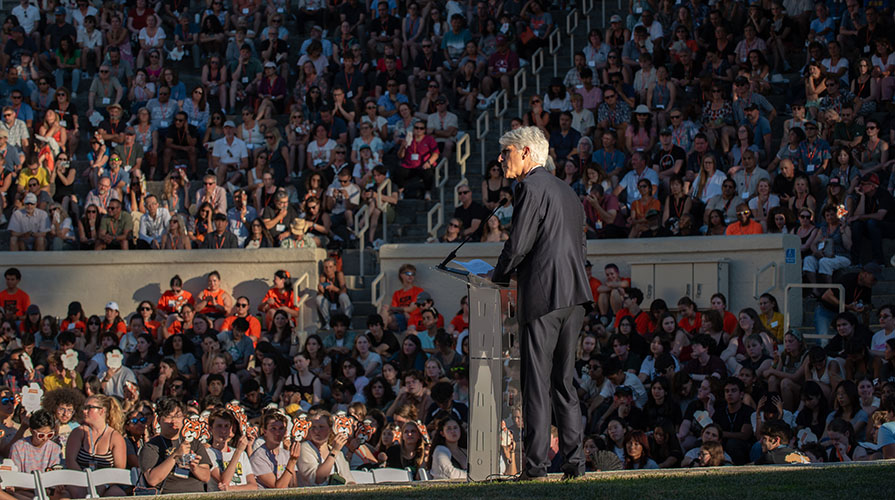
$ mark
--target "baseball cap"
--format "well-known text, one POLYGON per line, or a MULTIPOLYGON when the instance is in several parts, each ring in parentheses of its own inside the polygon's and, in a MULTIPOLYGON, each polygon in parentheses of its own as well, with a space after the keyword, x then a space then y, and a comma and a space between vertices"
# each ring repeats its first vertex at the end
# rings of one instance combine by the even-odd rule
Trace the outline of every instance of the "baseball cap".
POLYGON ((640 104, 635 108, 634 113, 635 114, 650 114, 650 110, 649 109, 646 105, 642 104, 640 104))
POLYGON ((319 25, 314 25, 311 27, 311 31, 316 30, 321 32, 322 33, 324 31, 322 27, 319 25))
POLYGON ((864 183, 873 184, 879 186, 880 182, 879 176, 875 173, 870 173, 862 176, 861 182, 864 183))
POLYGON ((225 214, 221 213, 217 212, 219 213, 215 213, 213 217, 213 221, 227 221, 227 217, 225 214))
POLYGON ((862 267, 862 271, 869 273, 876 277, 879 277, 883 270, 882 266, 879 264, 871 262, 866 264, 862 267))
POLYGON ((616 14, 617 15, 612 15, 610 19, 610 23, 612 23, 621 22, 622 20, 621 16, 616 14))
POLYGON ((585 267, 592 267, 592 263, 588 260, 586 260, 585 263, 585 267))
POLYGON ((447 100, 445 96, 439 96, 436 100, 436 104, 440 104, 447 103, 447 100))
POLYGON ((276 63, 275 63, 271 61, 268 61, 264 63, 264 67, 267 68, 276 68, 276 63))
POLYGON ((55 9, 55 15, 66 15, 67 12, 66 11, 65 7, 60 6, 55 9))
POLYGON ((112 309, 110 310, 120 311, 118 304, 114 301, 110 301, 112 302, 107 303, 105 307, 105 309, 112 309))
POLYGON ((419 293, 416 299, 416 304, 421 304, 432 299, 431 295, 427 292, 424 291, 419 293))
POLYGON ((756 102, 751 102, 745 106, 744 109, 745 110, 758 110, 759 108, 756 102))
POLYGON ((841 186, 841 181, 839 177, 834 177, 836 176, 832 177, 831 177, 828 182, 828 185, 837 185, 841 186))
POLYGON ((669 126, 660 130, 659 135, 665 135, 669 136, 673 134, 673 130, 672 127, 669 126))
POLYGON ((110 104, 112 105, 107 106, 107 109, 111 109, 116 108, 120 110, 124 110, 123 109, 121 105, 117 103, 110 104))
POLYGON ((631 387, 625 386, 617 386, 615 389, 614 394, 617 395, 633 396, 633 390, 631 387))
POLYGON ((8 132, 5 130, 0 130, 0 137, 4 137, 8 138, 8 132))
POLYGON ((228 120, 224 122, 223 127, 231 127, 235 128, 236 125, 235 124, 232 120, 228 120))
POLYGON ((40 314, 40 310, 38 306, 35 304, 30 304, 26 310, 26 315, 36 314, 40 314))
POLYGON ((25 203, 23 204, 36 204, 37 202, 37 198, 35 194, 33 193, 27 193, 24 198, 23 202, 25 203))

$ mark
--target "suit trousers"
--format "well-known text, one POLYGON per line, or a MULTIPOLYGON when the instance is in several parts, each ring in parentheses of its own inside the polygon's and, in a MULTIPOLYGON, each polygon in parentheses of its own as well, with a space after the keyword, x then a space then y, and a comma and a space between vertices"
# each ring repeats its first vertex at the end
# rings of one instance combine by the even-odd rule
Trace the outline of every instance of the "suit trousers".
POLYGON ((583 474, 585 463, 582 450, 583 440, 582 423, 577 392, 573 385, 575 357, 578 338, 584 317, 584 306, 578 305, 552 311, 522 326, 521 347, 521 369, 524 425, 523 440, 525 459, 524 469, 530 477, 545 476, 551 463, 547 453, 550 443, 551 410, 555 417, 556 425, 559 431, 559 451, 565 459, 562 471, 573 475, 583 474))

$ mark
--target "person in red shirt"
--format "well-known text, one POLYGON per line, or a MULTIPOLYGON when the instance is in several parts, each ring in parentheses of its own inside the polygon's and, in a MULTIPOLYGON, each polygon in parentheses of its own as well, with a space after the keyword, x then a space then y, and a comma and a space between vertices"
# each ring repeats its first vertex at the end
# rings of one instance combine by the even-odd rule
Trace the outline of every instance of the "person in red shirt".
POLYGON ((622 304, 623 308, 618 311, 615 317, 614 327, 618 328, 619 320, 625 316, 631 316, 634 318, 638 333, 643 336, 647 335, 650 331, 651 320, 648 313, 640 308, 643 298, 643 292, 637 288, 629 287, 624 289, 624 295, 622 304))
POLYGON ((196 316, 194 304, 186 303, 181 306, 179 313, 173 314, 168 316, 167 326, 166 330, 168 335, 183 334, 184 332, 193 328, 193 320, 196 316))
POLYGON ((246 335, 252 338, 253 342, 257 344, 257 341, 260 340, 261 332, 261 324, 259 320, 253 316, 249 314, 250 308, 250 302, 248 298, 244 296, 240 296, 236 300, 234 307, 234 314, 224 319, 220 326, 219 331, 223 332, 232 330, 232 325, 235 320, 239 318, 243 318, 247 320, 249 327, 246 335))
POLYGON ((18 286, 22 278, 21 272, 16 268, 10 268, 5 271, 4 275, 6 280, 6 289, 0 292, 0 305, 2 305, 4 311, 10 310, 13 304, 15 307, 15 319, 20 320, 24 319, 28 306, 31 304, 29 295, 25 292, 19 289, 18 286))
POLYGON ((434 301, 428 292, 423 291, 418 294, 415 302, 417 307, 411 314, 408 321, 408 328, 414 328, 416 332, 421 332, 427 329, 423 323, 422 312, 430 309, 436 312, 437 318, 436 327, 440 329, 444 327, 444 317, 434 308, 434 301))
POLYGON ((86 317, 80 302, 75 301, 69 304, 67 316, 60 324, 59 332, 74 330, 80 331, 82 335, 86 332, 86 317))
POLYGON ((417 308, 416 301, 417 297, 423 290, 422 288, 414 285, 416 273, 416 268, 411 264, 403 264, 399 269, 399 279, 402 285, 402 289, 396 290, 393 294, 390 308, 395 324, 396 325, 389 325, 389 329, 393 331, 404 332, 407 328, 408 324, 408 316, 417 308))
POLYGON ((596 297, 599 310, 601 315, 611 317, 612 311, 619 311, 622 307, 625 288, 630 287, 631 283, 629 278, 620 277, 619 267, 615 264, 611 263, 604 266, 605 279, 598 288, 599 293, 596 297))
POLYGON ((408 180, 414 176, 419 177, 423 183, 423 187, 425 192, 424 197, 427 201, 431 199, 431 190, 434 182, 435 166, 439 159, 439 152, 437 144, 433 136, 426 134, 426 125, 420 121, 414 124, 412 134, 407 134, 406 140, 401 142, 397 154, 398 158, 402 160, 400 166, 395 170, 394 181, 399 186, 399 192, 403 194, 408 180))
POLYGON ((752 214, 748 207, 745 203, 742 203, 737 206, 737 218, 739 222, 728 225, 725 235, 743 235, 762 234, 763 230, 761 224, 752 219, 752 214))
POLYGON ((692 333, 690 334, 698 333, 702 324, 702 315, 697 309, 696 305, 689 297, 685 296, 678 301, 678 305, 681 315, 678 325, 687 332, 692 333))
POLYGON ((102 332, 110 332, 116 335, 119 340, 127 331, 127 326, 121 317, 119 307, 117 302, 111 301, 105 305, 105 317, 100 328, 102 332))
POLYGON ((463 295, 461 299, 461 308, 450 322, 447 327, 446 331, 451 334, 456 338, 458 335, 469 327, 469 317, 468 296, 463 295))
POLYGON ((592 297, 597 298, 599 297, 599 289, 602 284, 598 279, 592 276, 592 263, 588 260, 586 260, 585 265, 586 272, 588 277, 589 283, 592 293, 592 297))
POLYGON ((161 314, 166 317, 172 314, 179 313, 184 304, 194 305, 195 301, 191 293, 182 288, 183 283, 178 274, 171 278, 169 285, 170 289, 164 292, 158 301, 156 308, 156 312, 161 314))
POLYGON ((156 343, 159 343, 167 337, 166 328, 161 322, 156 320, 156 312, 152 302, 143 300, 138 306, 137 313, 143 318, 144 328, 153 338, 156 343))
POLYGON ((273 280, 274 286, 269 289, 258 306, 258 310, 265 313, 266 324, 268 328, 272 325, 274 314, 281 310, 286 313, 293 322, 299 317, 299 308, 297 305, 290 273, 285 270, 279 270, 275 272, 273 280))
POLYGON ((732 335, 738 324, 738 320, 736 316, 726 309, 727 303, 726 296, 721 293, 715 293, 711 298, 711 308, 718 311, 723 316, 723 332, 729 335, 732 335))
POLYGON ((199 295, 199 300, 196 305, 199 314, 203 314, 214 320, 218 320, 228 315, 233 308, 233 301, 232 296, 221 287, 221 279, 220 275, 217 271, 213 271, 208 275, 207 282, 207 288, 202 291, 199 295))

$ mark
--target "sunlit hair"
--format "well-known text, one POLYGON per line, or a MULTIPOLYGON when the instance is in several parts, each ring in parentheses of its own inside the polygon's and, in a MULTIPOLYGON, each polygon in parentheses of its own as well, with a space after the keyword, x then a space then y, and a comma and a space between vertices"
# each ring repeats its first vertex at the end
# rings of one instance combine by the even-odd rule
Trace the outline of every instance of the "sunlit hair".
POLYGON ((524 147, 528 147, 531 154, 533 163, 543 166, 546 162, 549 150, 549 144, 543 132, 537 127, 521 127, 517 129, 506 132, 499 140, 501 148, 512 146, 521 152, 524 147))

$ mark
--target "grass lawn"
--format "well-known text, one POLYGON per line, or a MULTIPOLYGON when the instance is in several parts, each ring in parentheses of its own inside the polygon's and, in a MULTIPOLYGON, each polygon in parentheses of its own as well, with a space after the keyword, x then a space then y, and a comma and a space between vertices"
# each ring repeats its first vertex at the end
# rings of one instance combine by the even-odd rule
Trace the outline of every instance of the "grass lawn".
MULTIPOLYGON (((329 499, 352 498, 395 500, 408 498, 431 499, 505 499, 538 498, 585 500, 595 498, 643 500, 658 499, 712 500, 719 499, 744 500, 796 499, 811 500, 848 498, 852 500, 885 499, 895 498, 895 461, 866 464, 835 466, 731 467, 695 470, 599 473, 589 474, 587 478, 570 482, 465 484, 461 483, 429 483, 411 486, 361 486, 313 488, 245 493, 215 493, 223 500, 286 499, 313 495, 329 499)), ((179 499, 185 500, 197 495, 177 495, 179 499)))

